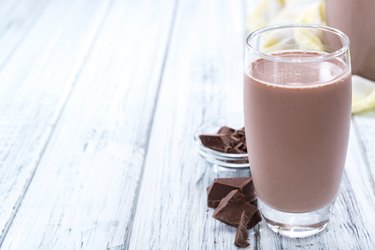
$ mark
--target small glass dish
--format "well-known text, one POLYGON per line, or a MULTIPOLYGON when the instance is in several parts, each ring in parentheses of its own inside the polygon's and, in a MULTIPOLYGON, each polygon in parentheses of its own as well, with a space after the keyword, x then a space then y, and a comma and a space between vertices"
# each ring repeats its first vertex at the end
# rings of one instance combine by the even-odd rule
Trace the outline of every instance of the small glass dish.
POLYGON ((204 134, 216 134, 219 129, 224 125, 236 129, 240 129, 244 125, 235 124, 231 124, 227 122, 223 121, 223 122, 218 121, 212 123, 204 124, 198 127, 194 135, 194 140, 197 146, 199 154, 209 163, 216 167, 220 167, 236 169, 240 169, 249 168, 248 155, 247 153, 243 154, 233 153, 227 153, 214 150, 209 148, 202 144, 201 139, 200 141, 199 135, 204 134))

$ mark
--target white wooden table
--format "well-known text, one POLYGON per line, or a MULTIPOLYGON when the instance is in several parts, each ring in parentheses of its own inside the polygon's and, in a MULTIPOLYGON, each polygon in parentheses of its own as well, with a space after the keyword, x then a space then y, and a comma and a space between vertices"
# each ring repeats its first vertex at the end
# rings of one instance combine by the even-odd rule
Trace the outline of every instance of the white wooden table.
MULTIPOLYGON (((249 174, 238 172, 215 173, 198 155, 191 135, 199 124, 222 116, 242 113, 242 60, 246 24, 244 0, 70 0, 0 0, 0 249, 235 249, 233 243, 235 230, 213 219, 213 211, 206 208, 206 187, 215 177, 249 174)), ((250 231, 250 249, 375 249, 375 111, 353 118, 349 150, 345 174, 331 222, 325 232, 307 239, 289 240, 274 234, 263 225, 250 231)))

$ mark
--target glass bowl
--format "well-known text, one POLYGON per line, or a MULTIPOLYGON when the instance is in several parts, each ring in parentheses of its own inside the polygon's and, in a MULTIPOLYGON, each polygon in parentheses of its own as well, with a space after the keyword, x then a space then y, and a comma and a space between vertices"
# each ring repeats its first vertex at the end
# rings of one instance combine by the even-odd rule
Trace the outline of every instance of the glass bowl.
POLYGON ((239 123, 232 123, 218 120, 217 122, 212 122, 205 124, 198 127, 194 135, 194 140, 197 146, 199 154, 209 163, 215 166, 221 167, 228 168, 240 169, 249 168, 248 155, 247 153, 242 154, 236 153, 227 153, 214 150, 209 148, 202 144, 201 139, 200 141, 199 135, 204 134, 216 134, 219 129, 224 125, 235 129, 239 129, 243 127, 243 125, 239 125, 239 123))

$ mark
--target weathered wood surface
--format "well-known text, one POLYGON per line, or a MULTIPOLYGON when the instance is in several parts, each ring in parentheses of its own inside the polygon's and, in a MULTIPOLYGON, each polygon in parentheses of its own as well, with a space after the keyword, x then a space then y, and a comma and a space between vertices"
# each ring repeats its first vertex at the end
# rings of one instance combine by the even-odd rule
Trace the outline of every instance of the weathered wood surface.
MULTIPOLYGON (((107 6, 99 6, 105 14, 98 25, 96 35, 90 39, 89 52, 72 82, 75 86, 70 95, 41 159, 38 165, 38 169, 6 236, 2 246, 6 249, 68 249, 83 248, 90 249, 121 248, 126 234, 130 229, 135 197, 143 167, 143 157, 147 149, 149 127, 151 122, 169 36, 170 28, 173 23, 174 1, 167 0, 162 2, 144 1, 118 1, 106 2, 107 6)), ((95 7, 95 3, 86 2, 88 6, 81 4, 73 9, 67 21, 76 27, 65 27, 66 32, 78 28, 80 32, 71 33, 71 37, 78 35, 85 27, 82 23, 90 22, 84 14, 92 15, 93 10, 80 8, 95 7)), ((51 22, 57 13, 49 13, 51 22)), ((64 48, 55 50, 64 53, 64 48)), ((53 68, 59 69, 57 64, 53 68)))
POLYGON ((241 1, 211 0, 204 1, 184 0, 179 2, 178 13, 172 37, 153 125, 151 136, 134 223, 133 231, 129 243, 129 249, 235 249, 233 245, 235 230, 211 218, 213 211, 206 208, 206 188, 216 175, 210 168, 206 168, 204 163, 198 155, 193 139, 194 132, 200 123, 209 121, 221 116, 230 116, 231 112, 238 113, 242 112, 242 88, 244 24, 244 14, 241 1))
MULTIPOLYGON (((134 1, 128 0, 37 1, 27 0, 16 1, 2 0, 0 4, 0 118, 0 244, 2 249, 236 249, 233 244, 235 230, 212 219, 213 210, 206 209, 206 187, 216 176, 234 176, 249 175, 248 171, 217 171, 206 165, 198 155, 193 140, 193 133, 199 124, 222 117, 239 119, 242 113, 242 59, 245 34, 245 10, 244 1, 209 0, 205 1, 191 0, 134 1)), ((273 234, 263 223, 257 228, 250 231, 250 249, 373 249, 375 243, 375 111, 353 118, 350 142, 345 173, 331 223, 325 232, 307 239, 291 240, 273 234)))
POLYGON ((0 217, 1 243, 26 191, 40 160, 60 114, 74 85, 75 78, 87 54, 99 24, 104 15, 108 3, 100 1, 83 1, 77 2, 49 1, 10 1, 10 7, 4 8, 5 12, 1 18, 4 29, 0 30, 0 43, 1 47, 0 60, 0 160, 0 217))

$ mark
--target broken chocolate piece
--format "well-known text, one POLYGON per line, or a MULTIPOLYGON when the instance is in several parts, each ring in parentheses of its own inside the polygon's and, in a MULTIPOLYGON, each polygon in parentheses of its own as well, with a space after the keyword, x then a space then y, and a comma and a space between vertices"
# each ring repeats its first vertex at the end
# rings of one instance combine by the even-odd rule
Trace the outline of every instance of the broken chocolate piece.
POLYGON ((247 152, 247 151, 242 150, 244 143, 245 142, 241 141, 236 144, 231 145, 231 148, 228 149, 228 153, 244 154, 248 153, 247 152))
POLYGON ((207 188, 208 196, 208 207, 215 208, 219 205, 220 201, 231 191, 237 189, 244 194, 246 200, 252 203, 256 200, 255 192, 252 179, 251 177, 239 177, 237 178, 219 178, 215 179, 212 185, 207 188))
MULTIPOLYGON (((229 225, 236 227, 240 224, 240 217, 243 211, 249 218, 252 218, 258 211, 258 209, 245 200, 244 196, 241 192, 237 190, 233 190, 224 198, 221 201, 214 213, 213 217, 229 225)), ((251 220, 249 222, 247 225, 247 228, 250 229, 252 225, 251 220)))
POLYGON ((250 219, 250 220, 247 225, 249 227, 247 228, 252 228, 259 223, 262 219, 262 217, 259 211, 259 209, 250 219))
POLYGON ((223 126, 218 130, 217 134, 231 134, 235 132, 235 129, 225 126, 223 126))
POLYGON ((242 153, 242 151, 235 148, 229 148, 227 152, 228 153, 238 154, 242 153))
POLYGON ((199 135, 202 144, 208 148, 221 152, 228 153, 243 154, 247 153, 245 133, 244 128, 237 130, 226 126, 222 126, 218 131, 217 134, 203 134, 199 135))
POLYGON ((241 150, 244 150, 242 151, 247 152, 247 150, 246 139, 245 142, 241 148, 241 150))
POLYGON ((213 150, 219 151, 222 152, 226 152, 231 148, 230 143, 230 141, 228 137, 224 135, 203 135, 205 134, 199 136, 199 137, 203 145, 213 150))
POLYGON ((231 144, 236 145, 236 143, 237 143, 241 142, 241 138, 240 138, 233 133, 233 135, 232 133, 229 137, 231 140, 231 144))
POLYGON ((238 227, 237 228, 234 245, 235 244, 238 247, 244 248, 249 246, 250 245, 247 240, 248 240, 248 234, 247 225, 249 222, 250 218, 246 215, 245 211, 243 211, 240 218, 240 223, 238 227))

